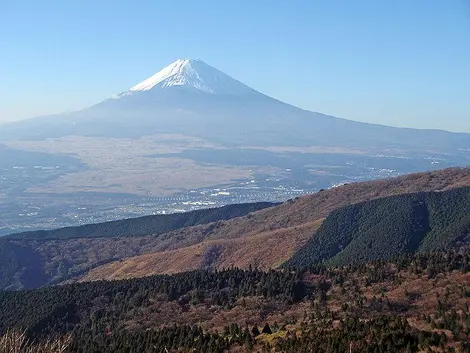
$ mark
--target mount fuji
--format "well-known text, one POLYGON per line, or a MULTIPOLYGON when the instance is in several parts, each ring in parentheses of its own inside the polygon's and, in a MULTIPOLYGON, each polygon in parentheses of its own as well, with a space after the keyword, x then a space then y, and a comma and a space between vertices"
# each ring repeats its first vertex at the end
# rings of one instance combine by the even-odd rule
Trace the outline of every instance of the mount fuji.
POLYGON ((351 121, 300 109, 272 98, 255 90, 200 60, 187 60, 179 59, 152 76, 124 91, 95 105, 76 112, 35 118, 0 126, 0 140, 32 140, 70 135, 116 137, 137 137, 154 134, 184 134, 231 146, 261 145, 280 146, 315 146, 349 148, 371 151, 378 153, 394 151, 423 154, 459 154, 470 149, 470 134, 448 132, 444 131, 397 128, 351 121))

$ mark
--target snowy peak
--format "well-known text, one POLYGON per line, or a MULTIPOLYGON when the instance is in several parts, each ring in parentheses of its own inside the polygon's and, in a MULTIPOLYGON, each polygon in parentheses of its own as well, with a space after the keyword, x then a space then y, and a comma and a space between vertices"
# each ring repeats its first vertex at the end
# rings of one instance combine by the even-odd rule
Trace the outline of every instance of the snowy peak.
POLYGON ((169 87, 182 86, 191 87, 200 91, 216 95, 238 95, 236 96, 258 93, 258 92, 222 72, 199 60, 179 59, 166 67, 154 75, 132 87, 128 90, 120 94, 119 96, 134 94, 139 92, 169 88, 169 87))
POLYGON ((161 88, 173 86, 182 85, 188 82, 188 79, 193 76, 191 71, 194 71, 191 64, 191 60, 187 60, 179 59, 166 67, 154 75, 134 86, 129 89, 129 91, 144 91, 149 90, 160 84, 161 88))

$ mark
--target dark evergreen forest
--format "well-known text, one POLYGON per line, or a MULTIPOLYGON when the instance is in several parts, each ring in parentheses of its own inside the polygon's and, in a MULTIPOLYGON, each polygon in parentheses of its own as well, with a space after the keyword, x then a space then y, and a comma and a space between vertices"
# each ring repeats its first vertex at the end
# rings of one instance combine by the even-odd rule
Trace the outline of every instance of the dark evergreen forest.
POLYGON ((255 269, 243 270, 235 268, 219 271, 194 271, 185 273, 109 282, 105 281, 71 284, 27 291, 0 291, 0 316, 1 330, 15 329, 26 330, 29 336, 41 340, 56 334, 72 333, 73 337, 69 352, 165 352, 224 352, 237 348, 243 351, 312 352, 377 352, 417 352, 431 348, 452 351, 449 342, 463 351, 470 349, 467 343, 470 336, 470 287, 465 283, 454 282, 456 290, 452 293, 446 288, 435 306, 435 313, 415 312, 411 304, 418 293, 405 293, 406 302, 399 303, 388 297, 386 286, 406 283, 411 275, 431 281, 448 276, 467 276, 470 270, 470 253, 454 251, 445 253, 404 254, 391 262, 378 261, 341 267, 329 267, 319 264, 304 268, 289 268, 265 272, 255 269), (129 326, 124 323, 145 321, 144 313, 158 302, 167 305, 173 303, 187 311, 199 307, 207 308, 206 314, 201 314, 200 320, 212 310, 228 313, 249 298, 259 298, 266 309, 271 305, 284 305, 287 309, 309 304, 302 318, 287 317, 281 322, 250 323, 248 311, 245 322, 226 322, 224 326, 207 329, 197 325, 177 324, 169 319, 167 324, 142 329, 140 325, 129 326), (408 320, 413 317, 419 318, 435 329, 423 330, 411 325, 408 320), (367 298, 365 290, 382 285, 382 295, 367 298), (452 295, 458 295, 464 306, 458 307, 452 295), (335 295, 342 305, 336 309, 335 295), (441 330, 450 330, 451 338, 441 330))
POLYGON ((328 265, 334 266, 361 263, 382 259, 390 259, 408 253, 440 251, 467 245, 470 234, 470 188, 466 187, 442 192, 407 194, 383 198, 351 205, 333 211, 325 220, 316 234, 285 265, 300 266, 307 266, 323 262, 328 265))
POLYGON ((256 203, 234 204, 216 208, 212 208, 180 213, 146 216, 115 221, 49 230, 30 231, 8 235, 1 238, 4 240, 21 240, 25 239, 42 240, 68 239, 77 238, 117 237, 128 236, 158 235, 181 228, 240 217, 252 212, 277 205, 276 203, 261 202, 256 203))

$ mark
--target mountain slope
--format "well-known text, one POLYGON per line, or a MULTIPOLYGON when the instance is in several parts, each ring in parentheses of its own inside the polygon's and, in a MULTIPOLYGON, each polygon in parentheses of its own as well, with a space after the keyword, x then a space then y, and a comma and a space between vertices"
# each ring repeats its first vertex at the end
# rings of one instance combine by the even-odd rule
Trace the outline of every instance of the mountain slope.
POLYGON ((373 262, 366 265, 327 268, 320 266, 292 271, 273 270, 264 272, 255 269, 243 270, 234 268, 221 271, 194 271, 168 276, 157 276, 119 281, 102 281, 50 287, 30 291, 10 292, 0 291, 0 320, 3 330, 20 329, 35 337, 49 337, 55 333, 72 333, 74 342, 69 352, 128 352, 133 351, 216 352, 341 352, 468 352, 470 333, 470 285, 470 252, 459 252, 408 255, 391 262, 373 262))
POLYGON ((93 106, 76 112, 38 118, 2 125, 0 129, 0 140, 23 139, 37 139, 69 135, 131 137, 165 133, 191 135, 225 145, 236 146, 248 145, 253 146, 318 146, 352 148, 366 151, 373 154, 380 153, 404 155, 409 154, 424 156, 443 156, 447 154, 468 160, 468 150, 470 146, 470 134, 430 130, 405 129, 355 122, 300 109, 262 94, 201 61, 195 60, 178 60, 156 74, 116 96, 93 106))
POLYGON ((218 255, 211 265, 218 268, 234 266, 248 267, 251 263, 265 269, 278 266, 291 258, 298 249, 302 248, 315 233, 325 217, 335 210, 345 206, 389 196, 417 192, 442 191, 464 186, 470 186, 470 168, 453 168, 434 172, 412 174, 396 178, 369 182, 355 183, 327 190, 286 202, 278 206, 256 212, 244 217, 219 223, 187 228, 165 234, 160 239, 159 251, 150 251, 145 255, 133 257, 128 259, 99 266, 89 272, 82 280, 94 280, 108 278, 118 279, 144 275, 146 273, 167 273, 167 267, 161 264, 172 263, 171 272, 180 272, 188 269, 201 268, 202 262, 197 260, 189 267, 181 259, 199 259, 198 254, 204 255, 204 249, 210 249, 217 245, 218 255))
POLYGON ((79 277, 79 281, 92 281, 104 279, 109 280, 116 280, 128 278, 141 277, 158 274, 172 274, 190 270, 217 268, 221 269, 236 266, 242 268, 254 267, 264 269, 278 267, 305 243, 305 234, 313 234, 321 224, 322 220, 310 224, 284 229, 262 232, 258 234, 252 234, 231 239, 204 240, 192 245, 177 247, 178 241, 169 249, 150 252, 146 254, 126 258, 119 261, 113 261, 106 264, 96 266, 85 273, 83 277, 79 277))
MULTIPOLYGON (((172 273, 201 268, 228 268, 232 266, 247 268, 251 265, 265 269, 278 266, 291 258, 316 232, 325 217, 338 208, 373 199, 413 192, 449 190, 461 186, 470 186, 470 168, 454 168, 434 172, 413 174, 391 179, 351 184, 322 191, 312 195, 288 201, 278 206, 263 209, 235 219, 223 220, 184 228, 155 236, 157 228, 143 218, 144 224, 139 224, 139 219, 129 221, 137 223, 119 228, 125 221, 108 224, 111 230, 108 234, 103 226, 95 225, 38 233, 43 239, 33 239, 30 233, 15 235, 0 241, 5 254, 1 257, 0 276, 3 288, 19 289, 24 287, 29 288, 73 279, 92 280, 108 278, 114 279, 145 276, 151 274, 172 273), (144 236, 142 230, 146 230, 150 233, 144 236)), ((214 221, 209 215, 234 215, 230 207, 187 214, 195 225, 197 220, 214 221)), ((186 214, 166 217, 173 222, 186 214)), ((171 223, 186 227, 192 223, 182 222, 171 223)))
POLYGON ((159 238, 163 233, 183 227, 220 221, 242 216, 261 209, 275 205, 270 203, 255 203, 230 205, 222 207, 168 215, 156 215, 117 221, 51 230, 34 231, 10 235, 0 238, 0 288, 15 289, 39 287, 45 285, 59 282, 67 278, 79 274, 99 264, 152 251, 157 251, 162 242, 159 238))
POLYGON ((343 266, 349 264, 363 263, 376 260, 385 260, 408 253, 428 251, 442 251, 461 246, 469 246, 468 242, 470 234, 470 188, 466 187, 440 192, 408 194, 379 199, 349 206, 333 211, 325 220, 313 238, 288 261, 285 265, 298 266, 311 266, 325 261, 331 265, 338 265, 343 266))

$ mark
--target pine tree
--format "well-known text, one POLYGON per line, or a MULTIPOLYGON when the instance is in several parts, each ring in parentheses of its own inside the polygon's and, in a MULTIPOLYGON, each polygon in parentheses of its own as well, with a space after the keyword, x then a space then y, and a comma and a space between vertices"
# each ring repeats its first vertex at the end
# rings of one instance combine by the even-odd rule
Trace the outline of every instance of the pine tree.
POLYGON ((272 334, 272 331, 269 325, 267 324, 269 323, 266 323, 262 331, 262 333, 267 334, 272 334))

